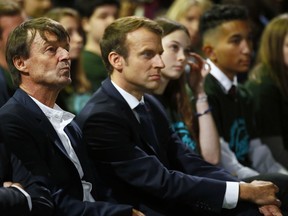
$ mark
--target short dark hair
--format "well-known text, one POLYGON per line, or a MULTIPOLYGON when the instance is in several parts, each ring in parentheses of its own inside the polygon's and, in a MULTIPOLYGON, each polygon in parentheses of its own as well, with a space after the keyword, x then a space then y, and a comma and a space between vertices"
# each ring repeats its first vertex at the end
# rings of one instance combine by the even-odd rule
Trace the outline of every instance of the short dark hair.
POLYGON ((46 17, 50 18, 56 21, 60 22, 60 21, 63 17, 68 16, 75 18, 76 18, 77 21, 80 22, 80 16, 77 10, 73 9, 74 8, 64 7, 57 7, 53 8, 46 13, 45 16, 46 17))
MULTIPOLYGON (((22 11, 21 7, 15 2, 10 0, 1 0, 0 3, 0 17, 5 16, 10 16, 21 15, 22 11)), ((0 38, 2 38, 2 34, 3 30, 1 24, 0 26, 0 38)))
POLYGON ((96 8, 103 5, 114 5, 119 8, 120 8, 120 4, 119 0, 76 0, 75 4, 76 9, 79 11, 81 17, 86 17, 90 18, 93 14, 96 8))
POLYGON ((69 35, 61 24, 49 18, 45 17, 39 17, 41 18, 36 18, 28 20, 24 22, 20 25, 15 28, 10 34, 7 41, 6 54, 6 60, 13 79, 14 84, 19 87, 21 80, 20 71, 14 66, 13 60, 17 57, 22 57, 26 59, 30 57, 30 48, 32 44, 37 33, 39 33, 42 38, 47 41, 45 34, 47 32, 52 33, 56 35, 59 41, 65 41, 70 40, 69 35))
POLYGON ((116 20, 108 26, 105 30, 103 37, 100 42, 100 46, 103 60, 106 68, 109 74, 112 72, 113 68, 108 59, 108 56, 110 52, 114 51, 125 58, 127 58, 129 54, 129 50, 127 49, 126 38, 127 34, 136 30, 140 28, 145 28, 152 32, 156 33, 162 37, 163 31, 161 27, 154 21, 150 19, 144 17, 130 16, 120 18, 116 20))
POLYGON ((178 22, 172 20, 167 18, 161 17, 158 18, 156 18, 155 21, 162 27, 163 31, 163 36, 169 35, 171 33, 175 31, 180 30, 184 31, 190 38, 189 33, 186 27, 178 22))
POLYGON ((200 24, 199 28, 200 30, 200 34, 203 36, 207 31, 215 28, 223 24, 224 23, 235 20, 249 20, 248 11, 244 6, 236 5, 222 4, 224 5, 218 4, 216 4, 202 15, 200 19, 200 24))

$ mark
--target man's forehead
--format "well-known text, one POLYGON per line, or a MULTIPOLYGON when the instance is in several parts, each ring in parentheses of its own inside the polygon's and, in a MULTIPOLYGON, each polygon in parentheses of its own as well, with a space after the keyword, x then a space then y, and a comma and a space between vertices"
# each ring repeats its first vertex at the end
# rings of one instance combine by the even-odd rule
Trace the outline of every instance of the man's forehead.
MULTIPOLYGON (((61 40, 59 40, 59 38, 54 32, 48 31, 44 31, 42 35, 40 32, 41 31, 36 30, 35 33, 34 41, 44 41, 46 43, 69 43, 69 38, 67 37, 65 41, 65 39, 61 40)), ((30 38, 32 37, 32 33, 30 30, 28 33, 28 38, 30 38)))
POLYGON ((151 38, 158 40, 161 40, 162 36, 146 28, 142 27, 127 33, 126 40, 128 41, 145 42, 154 42, 150 40, 152 39, 151 38))
POLYGON ((235 31, 235 32, 239 31, 237 32, 247 31, 251 31, 251 27, 248 20, 234 20, 226 22, 221 25, 221 30, 227 32, 231 32, 235 31))
POLYGON ((228 38, 235 36, 242 36, 246 37, 246 36, 251 34, 252 33, 252 29, 248 22, 242 21, 231 21, 224 23, 217 27, 217 30, 213 32, 215 33, 219 36, 223 37, 228 38))

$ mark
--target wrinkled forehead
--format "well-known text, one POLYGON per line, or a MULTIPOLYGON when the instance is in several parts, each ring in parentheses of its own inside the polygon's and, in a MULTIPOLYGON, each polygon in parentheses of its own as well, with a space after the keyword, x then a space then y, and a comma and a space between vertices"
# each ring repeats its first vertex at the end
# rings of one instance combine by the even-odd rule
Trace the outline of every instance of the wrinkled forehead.
POLYGON ((69 42, 69 37, 64 38, 60 38, 54 33, 50 31, 43 31, 45 32, 35 31, 30 32, 32 31, 28 32, 28 36, 27 38, 29 50, 34 49, 41 49, 41 47, 44 48, 48 46, 59 47, 69 50, 70 47, 69 42))
POLYGON ((46 42, 54 42, 65 43, 69 43, 70 39, 69 36, 65 35, 60 35, 55 32, 47 30, 42 31, 35 29, 29 29, 27 33, 27 40, 31 42, 29 43, 33 43, 36 40, 42 40, 46 42))

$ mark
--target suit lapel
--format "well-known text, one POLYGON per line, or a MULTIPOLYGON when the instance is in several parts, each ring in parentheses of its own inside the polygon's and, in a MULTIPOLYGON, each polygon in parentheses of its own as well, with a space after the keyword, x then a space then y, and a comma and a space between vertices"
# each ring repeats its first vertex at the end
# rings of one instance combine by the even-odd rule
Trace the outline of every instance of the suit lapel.
POLYGON ((154 149, 152 143, 151 145, 145 133, 142 129, 140 124, 137 119, 133 111, 125 100, 122 96, 114 86, 109 78, 107 78, 102 84, 103 91, 107 93, 112 99, 117 101, 117 104, 119 104, 119 107, 122 111, 124 116, 127 116, 132 125, 132 127, 135 131, 136 134, 139 134, 140 140, 141 138, 143 144, 143 148, 146 149, 153 154, 159 156, 155 149, 154 149))
POLYGON ((21 89, 17 89, 13 97, 21 104, 32 112, 34 114, 30 117, 36 119, 36 120, 39 124, 39 128, 46 128, 45 133, 47 137, 48 138, 52 140, 53 142, 62 153, 68 158, 70 158, 69 157, 58 135, 52 125, 49 121, 45 115, 35 102, 21 89))
MULTIPOLYGON (((64 130, 67 135, 69 138, 72 146, 78 158, 80 163, 86 160, 85 158, 86 158, 80 144, 82 144, 83 140, 79 137, 77 135, 74 122, 73 121, 67 125, 64 130)), ((81 166, 83 167, 82 163, 81 166)))

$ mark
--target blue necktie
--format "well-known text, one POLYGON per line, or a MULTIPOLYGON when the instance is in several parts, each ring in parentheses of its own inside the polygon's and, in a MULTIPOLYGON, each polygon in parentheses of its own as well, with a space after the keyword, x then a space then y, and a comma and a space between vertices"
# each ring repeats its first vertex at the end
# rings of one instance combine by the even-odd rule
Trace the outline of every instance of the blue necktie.
POLYGON ((150 115, 146 105, 143 103, 139 103, 139 105, 134 109, 137 113, 138 114, 141 126, 145 133, 149 142, 155 151, 159 153, 159 148, 157 143, 158 143, 156 135, 154 126, 150 115))

